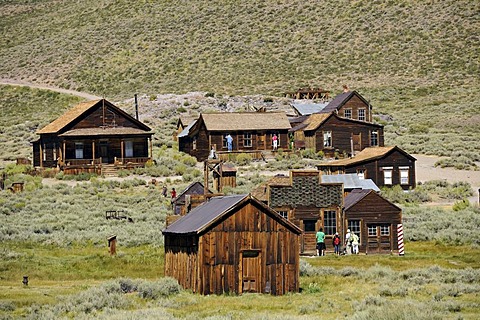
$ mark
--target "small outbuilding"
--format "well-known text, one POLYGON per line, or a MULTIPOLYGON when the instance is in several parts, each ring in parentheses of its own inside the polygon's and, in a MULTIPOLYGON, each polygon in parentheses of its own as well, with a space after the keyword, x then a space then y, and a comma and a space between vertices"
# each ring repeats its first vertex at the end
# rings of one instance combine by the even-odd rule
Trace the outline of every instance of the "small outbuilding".
POLYGON ((173 277, 185 288, 201 294, 213 294, 254 292, 280 295, 290 292, 299 292, 299 238, 302 231, 297 227, 264 204, 250 195, 236 195, 232 196, 213 197, 162 231, 165 238, 165 275, 173 277))
MULTIPOLYGON (((402 210, 373 190, 364 189, 360 190, 352 190, 345 198, 343 213, 345 221, 342 225, 346 227, 359 236, 359 251, 370 254, 373 253, 389 253, 398 250, 398 239, 397 226, 402 223, 402 210)), ((343 230, 343 235, 347 230, 343 230)))

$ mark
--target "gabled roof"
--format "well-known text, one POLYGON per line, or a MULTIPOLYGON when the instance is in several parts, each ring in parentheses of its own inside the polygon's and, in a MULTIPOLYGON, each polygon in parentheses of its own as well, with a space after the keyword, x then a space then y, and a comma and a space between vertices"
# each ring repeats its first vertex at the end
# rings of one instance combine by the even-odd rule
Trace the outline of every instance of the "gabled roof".
POLYGON ((309 115, 315 113, 317 113, 324 109, 327 105, 327 103, 291 103, 292 106, 296 111, 299 115, 309 115))
POLYGON ((347 210, 349 209, 358 203, 368 195, 372 193, 377 197, 388 203, 392 206, 401 211, 401 208, 400 208, 391 202, 372 190, 365 189, 361 190, 356 189, 358 190, 354 190, 348 194, 345 198, 344 203, 344 209, 347 210))
POLYGON ((327 113, 315 113, 310 115, 301 123, 297 125, 293 128, 288 131, 295 131, 299 130, 308 131, 316 130, 323 124, 331 117, 334 117, 341 121, 355 123, 362 126, 374 126, 379 128, 383 127, 382 125, 373 123, 366 123, 366 122, 354 119, 349 119, 338 116, 335 112, 331 112, 327 113))
POLYGON ((319 167, 342 166, 346 166, 374 160, 383 158, 395 150, 401 153, 411 160, 416 161, 414 157, 410 155, 396 146, 389 146, 385 147, 369 147, 364 149, 355 156, 356 157, 346 159, 338 160, 326 163, 322 163, 317 165, 319 167))
POLYGON ((322 175, 321 178, 322 183, 343 183, 345 189, 370 189, 379 192, 380 190, 376 184, 370 179, 360 179, 357 174, 353 173, 351 174, 346 174, 326 175, 322 175))
MULTIPOLYGON (((191 192, 189 193, 190 190, 195 187, 195 189, 200 190, 202 190, 202 194, 201 192, 202 195, 204 191, 204 185, 200 182, 192 182, 179 194, 177 195, 175 199, 171 200, 174 202, 175 202, 183 197, 187 194, 192 194, 191 192)), ((209 189, 208 192, 210 194, 212 193, 209 189)))
POLYGON ((201 114, 200 118, 203 120, 208 131, 232 131, 255 130, 273 130, 290 129, 291 126, 285 113, 283 112, 246 112, 242 113, 236 112, 229 113, 228 111, 224 113, 207 113, 201 114))
POLYGON ((349 91, 347 92, 343 92, 339 94, 331 101, 328 104, 322 111, 319 112, 324 113, 329 113, 335 111, 339 109, 355 95, 359 98, 367 105, 369 105, 369 102, 364 99, 358 92, 354 91, 349 91))
POLYGON ((146 132, 140 129, 129 127, 106 127, 104 128, 85 128, 70 130, 62 134, 59 134, 60 137, 71 137, 94 136, 104 136, 125 135, 150 135, 154 134, 150 132, 146 132))
POLYGON ((177 123, 177 128, 181 127, 179 126, 185 127, 189 125, 193 122, 197 120, 198 119, 198 115, 197 117, 190 115, 181 115, 178 120, 177 123))
POLYGON ((104 99, 90 101, 83 102, 66 111, 65 113, 41 129, 37 131, 37 134, 41 134, 58 133, 67 126, 81 116, 86 113, 90 110, 98 106, 99 103, 104 103, 108 108, 113 109, 121 115, 139 126, 142 130, 147 131, 152 130, 147 126, 111 103, 104 99))
POLYGON ((181 133, 177 136, 178 138, 183 137, 189 136, 188 135, 189 133, 191 128, 196 124, 198 120, 194 120, 183 129, 181 133))
POLYGON ((290 222, 280 216, 273 210, 248 194, 244 194, 242 195, 238 195, 215 197, 195 208, 191 212, 179 219, 162 231, 163 234, 200 234, 244 203, 251 201, 264 208, 266 212, 277 217, 279 222, 286 227, 297 234, 301 234, 301 230, 290 222))

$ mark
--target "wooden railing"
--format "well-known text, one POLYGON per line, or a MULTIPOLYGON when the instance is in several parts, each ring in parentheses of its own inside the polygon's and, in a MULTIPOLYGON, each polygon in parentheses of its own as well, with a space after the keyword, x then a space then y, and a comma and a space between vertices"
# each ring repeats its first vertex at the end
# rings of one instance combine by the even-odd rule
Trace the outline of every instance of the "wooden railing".
POLYGON ((152 158, 148 157, 138 157, 120 158, 115 157, 115 164, 121 164, 125 165, 130 164, 144 164, 150 160, 152 158))
POLYGON ((98 165, 102 163, 102 158, 97 158, 95 159, 66 159, 64 162, 66 166, 74 166, 93 165, 98 165))

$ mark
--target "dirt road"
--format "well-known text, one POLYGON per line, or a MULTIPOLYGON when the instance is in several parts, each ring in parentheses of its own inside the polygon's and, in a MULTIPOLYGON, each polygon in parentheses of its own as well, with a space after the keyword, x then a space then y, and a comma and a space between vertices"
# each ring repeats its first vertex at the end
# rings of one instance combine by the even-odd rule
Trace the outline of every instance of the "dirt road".
POLYGON ((102 98, 88 93, 65 89, 54 87, 47 86, 43 85, 34 84, 13 79, 0 79, 0 85, 24 86, 28 86, 28 87, 46 90, 49 90, 61 93, 68 94, 84 98, 90 100, 95 100, 100 99, 102 98))

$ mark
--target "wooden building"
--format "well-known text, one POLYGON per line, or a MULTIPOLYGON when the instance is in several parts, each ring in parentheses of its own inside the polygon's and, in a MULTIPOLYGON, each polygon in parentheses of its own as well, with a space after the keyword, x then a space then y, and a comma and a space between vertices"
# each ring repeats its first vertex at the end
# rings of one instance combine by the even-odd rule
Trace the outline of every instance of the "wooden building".
POLYGON ((370 254, 373 253, 389 253, 398 250, 398 244, 397 225, 402 223, 402 213, 401 209, 374 191, 366 189, 352 191, 345 197, 343 215, 344 220, 342 234, 346 234, 346 227, 359 236, 359 251, 370 254))
POLYGON ((187 128, 178 136, 179 144, 179 150, 194 156, 200 161, 207 159, 212 148, 215 148, 218 157, 222 160, 222 154, 228 151, 227 141, 226 137, 230 134, 233 139, 232 153, 251 153, 253 158, 260 157, 261 151, 272 150, 272 139, 273 135, 277 135, 278 139, 278 148, 288 148, 288 131, 291 127, 285 113, 279 112, 254 112, 234 113, 227 112, 223 113, 207 113, 201 114, 198 120, 186 132, 187 128))
POLYGON ((184 115, 180 116, 177 122, 177 129, 174 133, 173 137, 174 141, 178 141, 178 137, 187 127, 192 125, 196 122, 197 118, 197 117, 192 116, 188 115, 184 115))
POLYGON ((384 146, 384 134, 382 125, 340 117, 334 112, 322 113, 311 114, 300 123, 288 131, 293 132, 296 145, 302 141, 304 148, 314 149, 316 152, 321 151, 328 157, 339 156, 355 154, 367 147, 380 146, 384 146))
POLYGON ((250 195, 236 195, 234 196, 214 197, 172 224, 162 231, 165 238, 165 275, 173 277, 185 288, 201 294, 213 294, 255 292, 281 295, 290 292, 299 292, 299 237, 302 231, 274 211, 250 195))
POLYGON ((320 111, 322 113, 329 113, 334 112, 341 117, 349 119, 353 119, 366 122, 373 122, 372 107, 369 102, 356 91, 349 91, 347 90, 338 95, 332 100, 329 102, 327 106, 320 111))
POLYGON ((103 168, 109 165, 123 167, 143 166, 151 157, 152 152, 151 129, 147 126, 106 100, 102 99, 80 103, 43 128, 37 131, 40 136, 39 140, 33 142, 33 158, 34 166, 40 168, 59 168, 67 173, 93 172, 101 174, 103 168))
MULTIPOLYGON (((173 211, 175 215, 184 215, 190 211, 191 207, 191 197, 193 196, 204 195, 205 191, 204 185, 200 182, 193 182, 189 185, 179 194, 172 201, 173 207, 173 211)), ((207 194, 211 194, 211 191, 207 190, 207 194)), ((204 197, 202 202, 206 201, 204 197)))
POLYGON ((289 176, 277 176, 260 186, 252 192, 254 196, 268 205, 286 219, 294 224, 303 231, 300 241, 300 249, 301 253, 315 253, 316 247, 316 240, 315 235, 321 226, 326 234, 327 242, 331 240, 334 234, 342 229, 342 221, 341 216, 343 204, 343 183, 322 183, 320 171, 314 170, 291 170, 289 176))
POLYGON ((365 149, 352 158, 334 161, 318 164, 317 167, 325 174, 335 174, 356 173, 362 178, 367 178, 372 180, 378 187, 399 185, 405 190, 415 188, 416 184, 415 163, 416 159, 396 146, 390 147, 374 147, 365 149))

